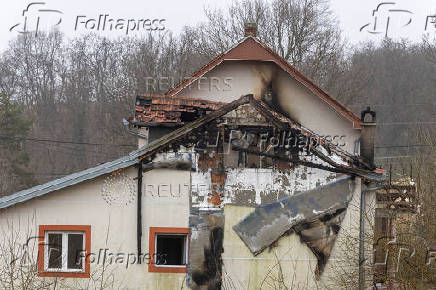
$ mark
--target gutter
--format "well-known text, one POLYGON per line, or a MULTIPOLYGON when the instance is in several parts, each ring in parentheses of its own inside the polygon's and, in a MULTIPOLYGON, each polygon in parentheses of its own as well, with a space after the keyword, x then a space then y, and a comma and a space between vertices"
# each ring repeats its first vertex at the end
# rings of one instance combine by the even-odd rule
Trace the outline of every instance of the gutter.
POLYGON ((123 125, 128 133, 137 137, 147 140, 148 143, 148 136, 140 134, 141 133, 136 132, 130 128, 129 123, 126 119, 123 119, 123 125))
POLYGON ((364 242, 365 232, 365 228, 364 213, 366 209, 366 193, 384 188, 382 186, 378 186, 376 187, 368 188, 362 191, 361 190, 360 211, 360 220, 359 243, 359 290, 364 290, 365 288, 365 274, 364 269, 365 255, 364 242))

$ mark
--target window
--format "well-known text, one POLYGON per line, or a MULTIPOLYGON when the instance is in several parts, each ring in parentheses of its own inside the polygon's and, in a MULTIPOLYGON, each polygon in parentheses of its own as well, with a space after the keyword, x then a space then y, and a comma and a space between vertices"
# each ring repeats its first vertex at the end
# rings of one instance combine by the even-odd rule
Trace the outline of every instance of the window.
POLYGON ((150 229, 149 244, 149 252, 151 259, 149 266, 149 272, 178 273, 185 273, 188 259, 188 244, 189 228, 174 228, 152 227, 150 229))
POLYGON ((66 226, 58 225, 41 225, 39 228, 39 243, 38 266, 39 276, 50 277, 69 277, 88 278, 90 271, 89 259, 90 247, 90 226, 78 226, 70 225, 66 226))

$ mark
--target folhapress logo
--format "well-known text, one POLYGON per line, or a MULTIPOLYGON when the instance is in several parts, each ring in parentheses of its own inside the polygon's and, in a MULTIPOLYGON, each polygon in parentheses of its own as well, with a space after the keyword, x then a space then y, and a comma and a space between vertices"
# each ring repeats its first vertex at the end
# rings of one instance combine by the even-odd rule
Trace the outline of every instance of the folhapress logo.
POLYGON ((52 9, 45 7, 45 2, 31 2, 22 12, 22 21, 12 26, 9 30, 12 31, 16 31, 21 34, 34 33, 37 35, 41 28, 58 26, 62 21, 62 14, 63 14, 60 10, 52 9))

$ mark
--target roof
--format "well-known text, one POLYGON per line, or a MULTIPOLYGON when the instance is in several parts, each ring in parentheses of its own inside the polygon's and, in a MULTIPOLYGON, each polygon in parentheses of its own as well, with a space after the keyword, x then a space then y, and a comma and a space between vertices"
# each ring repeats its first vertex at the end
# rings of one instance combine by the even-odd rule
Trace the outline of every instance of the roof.
MULTIPOLYGON (((113 161, 105 163, 95 167, 57 179, 47 183, 0 198, 0 209, 44 195, 54 191, 62 189, 84 181, 98 177, 133 165, 138 163, 174 142, 178 141, 188 134, 200 128, 206 124, 225 115, 229 112, 244 104, 250 103, 261 114, 278 127, 283 129, 294 128, 299 124, 271 109, 266 109, 269 107, 263 101, 254 99, 252 95, 246 95, 230 103, 223 105, 217 110, 203 116, 185 125, 125 156, 113 161)), ((378 174, 363 170, 356 171, 354 168, 347 168, 348 172, 368 179, 379 178, 378 174)), ((335 162, 330 160, 330 165, 334 166, 335 162)), ((332 144, 328 144, 333 148, 337 148, 332 144)), ((336 165, 340 168, 344 168, 344 166, 336 165)), ((337 151, 340 152, 347 154, 342 151, 337 151)), ((349 157, 344 155, 342 157, 349 157)))
POLYGON ((203 100, 195 98, 181 97, 174 98, 163 95, 140 95, 136 97, 135 118, 129 118, 129 122, 134 125, 143 126, 168 125, 182 125, 195 119, 211 111, 216 110, 226 103, 203 100))
POLYGON ((95 167, 54 180, 44 184, 40 185, 0 198, 0 209, 9 207, 18 203, 20 203, 79 183, 88 180, 131 166, 138 163, 147 156, 157 151, 166 145, 197 128, 212 120, 220 117, 241 104, 248 102, 248 98, 243 97, 226 105, 220 109, 180 128, 170 133, 131 153, 116 160, 99 165, 95 167))
POLYGON ((247 36, 232 48, 215 58, 197 71, 190 77, 181 82, 167 92, 166 95, 170 96, 174 96, 221 63, 226 60, 248 60, 271 61, 275 63, 281 68, 288 73, 295 79, 324 101, 339 113, 353 123, 353 127, 357 129, 361 129, 360 119, 336 99, 330 96, 328 92, 321 88, 312 80, 299 71, 292 65, 265 44, 261 42, 258 38, 251 36, 247 36))
POLYGON ((15 204, 23 202, 45 194, 71 186, 87 180, 95 178, 105 174, 113 172, 122 168, 128 167, 138 162, 138 157, 141 156, 141 150, 136 150, 125 156, 116 160, 109 162, 75 173, 66 176, 32 188, 20 191, 10 195, 0 198, 0 208, 6 208, 15 204))

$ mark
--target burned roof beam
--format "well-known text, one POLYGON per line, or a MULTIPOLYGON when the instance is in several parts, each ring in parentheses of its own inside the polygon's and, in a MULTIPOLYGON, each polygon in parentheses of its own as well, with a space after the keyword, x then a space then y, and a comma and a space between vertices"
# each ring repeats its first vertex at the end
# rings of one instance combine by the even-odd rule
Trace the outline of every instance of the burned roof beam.
POLYGON ((379 181, 383 181, 384 177, 382 175, 365 170, 348 167, 338 165, 334 167, 327 166, 308 161, 304 161, 299 159, 295 159, 283 156, 276 155, 258 151, 254 150, 246 149, 235 146, 231 148, 236 151, 240 151, 255 155, 267 157, 283 161, 292 163, 296 165, 302 165, 307 167, 319 169, 324 170, 335 173, 342 173, 363 178, 363 179, 379 181))
POLYGON ((292 163, 296 165, 302 165, 307 167, 320 169, 328 171, 335 173, 346 173, 341 170, 331 167, 319 164, 318 164, 308 161, 281 156, 276 155, 258 151, 254 150, 247 149, 233 145, 232 150, 243 152, 259 156, 267 157, 275 159, 292 163))
POLYGON ((343 170, 344 173, 349 173, 360 177, 365 179, 374 180, 380 182, 385 180, 384 176, 380 174, 374 173, 370 171, 362 169, 345 166, 338 164, 331 159, 327 156, 318 150, 314 148, 311 148, 310 151, 316 156, 325 162, 338 169, 343 170))
POLYGON ((274 110, 267 104, 261 100, 251 99, 250 102, 258 111, 261 114, 268 120, 272 122, 274 125, 282 130, 289 130, 290 128, 299 130, 301 134, 310 137, 318 137, 315 139, 320 140, 320 145, 328 146, 329 150, 333 151, 342 157, 347 159, 349 163, 353 162, 353 163, 357 162, 359 166, 363 166, 367 169, 371 170, 376 169, 368 163, 364 161, 361 157, 352 155, 346 151, 342 150, 327 140, 323 138, 314 132, 304 127, 299 123, 291 118, 281 113, 274 110))
POLYGON ((265 110, 259 101, 253 98, 250 99, 250 104, 251 104, 257 109, 259 113, 269 121, 271 122, 277 127, 282 130, 286 130, 290 129, 290 128, 289 124, 286 123, 281 121, 272 114, 269 110, 265 110))

